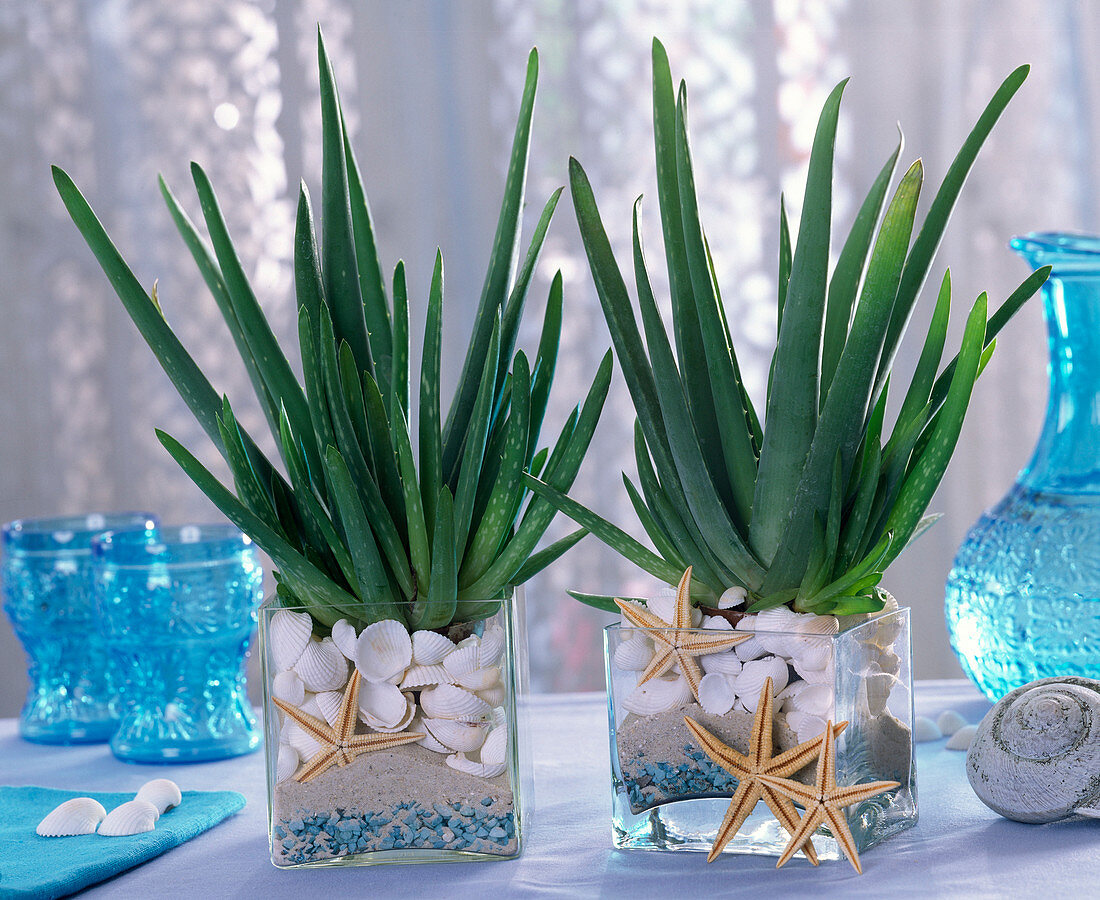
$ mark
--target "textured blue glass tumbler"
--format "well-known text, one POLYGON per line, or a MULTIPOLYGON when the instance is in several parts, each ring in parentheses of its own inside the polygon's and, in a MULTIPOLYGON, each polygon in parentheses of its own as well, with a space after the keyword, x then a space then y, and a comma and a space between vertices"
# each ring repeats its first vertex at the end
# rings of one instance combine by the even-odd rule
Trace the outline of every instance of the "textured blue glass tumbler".
POLYGON ((188 525, 180 527, 106 534, 93 543, 93 572, 100 629, 120 666, 121 717, 110 748, 122 760, 149 763, 195 762, 236 756, 256 749, 262 739, 246 694, 245 662, 263 597, 261 562, 253 543, 238 530, 229 525, 188 525))
POLYGON ((2 590, 5 610, 28 658, 29 691, 19 719, 19 733, 27 740, 54 745, 108 741, 117 726, 115 666, 95 626, 95 611, 91 588, 91 539, 108 529, 145 528, 154 525, 154 518, 147 513, 91 514, 82 516, 14 521, 3 526, 2 590))
POLYGON ((1066 675, 1100 678, 1100 237, 1045 232, 1014 239, 1011 246, 1034 267, 1050 265, 1054 268, 1043 290, 1044 312, 1048 330, 1050 391, 1044 426, 1031 460, 1006 496, 973 526, 959 550, 947 583, 945 610, 951 642, 967 674, 992 701, 1015 688, 1039 678, 1066 675))

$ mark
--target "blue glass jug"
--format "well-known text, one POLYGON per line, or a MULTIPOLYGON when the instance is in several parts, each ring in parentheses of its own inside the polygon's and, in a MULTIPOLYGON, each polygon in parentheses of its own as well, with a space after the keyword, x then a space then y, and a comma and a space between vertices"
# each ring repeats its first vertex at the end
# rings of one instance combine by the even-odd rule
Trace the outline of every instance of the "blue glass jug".
POLYGON ((1066 675, 1100 678, 1100 237, 1061 233, 1044 233, 1014 239, 1010 246, 1034 267, 1052 265, 1052 274, 1042 290, 1050 356, 1050 395, 1043 429, 1030 462, 1006 496, 971 528, 956 556, 946 587, 946 621, 952 645, 967 675, 993 701, 1015 688, 1039 678, 1066 675))

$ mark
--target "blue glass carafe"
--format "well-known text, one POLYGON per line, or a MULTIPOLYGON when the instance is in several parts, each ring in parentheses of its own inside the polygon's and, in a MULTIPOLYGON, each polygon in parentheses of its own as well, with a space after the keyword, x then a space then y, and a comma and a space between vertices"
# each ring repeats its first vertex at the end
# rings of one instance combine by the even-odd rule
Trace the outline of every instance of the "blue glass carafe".
POLYGON ((1032 458, 1007 495, 972 526, 958 552, 946 586, 946 620, 952 646, 967 674, 991 701, 1035 679, 1064 675, 1100 678, 1100 237, 1063 233, 1042 233, 1014 239, 1010 246, 1034 267, 1052 265, 1052 272, 1042 291, 1048 333, 1050 392, 1044 425, 1032 458))

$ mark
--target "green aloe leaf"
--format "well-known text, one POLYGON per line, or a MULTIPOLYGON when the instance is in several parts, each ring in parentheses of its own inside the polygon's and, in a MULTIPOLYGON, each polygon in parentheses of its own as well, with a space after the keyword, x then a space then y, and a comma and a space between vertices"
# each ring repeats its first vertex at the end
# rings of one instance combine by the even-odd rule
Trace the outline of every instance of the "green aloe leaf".
POLYGON ((632 505, 646 534, 650 539, 659 555, 677 569, 684 571, 689 565, 681 556, 673 542, 666 533, 664 527, 649 508, 641 494, 627 475, 623 473, 623 482, 632 505))
POLYGON ((219 421, 223 444, 227 451, 229 466, 239 499, 254 513, 285 537, 273 500, 268 489, 258 478, 250 462, 238 425, 227 397, 223 396, 223 410, 219 421))
MULTIPOLYGON (((409 302, 403 261, 399 261, 395 269, 393 280, 393 317, 391 387, 391 394, 384 393, 379 384, 379 392, 386 398, 393 397, 407 413, 409 409, 410 397, 409 372, 410 350, 409 317, 409 302)), ((395 414, 390 410, 390 415, 395 414)))
POLYGON ((450 407, 444 431, 443 472, 453 472, 472 413, 496 316, 509 295, 518 258, 520 234, 520 221, 524 200, 532 116, 538 76, 538 53, 532 49, 528 59, 527 72, 506 180, 504 195, 488 269, 476 316, 472 335, 454 399, 450 407))
POLYGON ((532 379, 528 444, 529 463, 538 446, 539 437, 547 406, 556 365, 562 324, 563 288, 561 270, 555 273, 550 287, 539 344, 536 353, 532 379))
POLYGON ((428 529, 434 529, 435 516, 434 505, 443 484, 443 459, 441 421, 440 373, 441 365, 443 285, 444 272, 442 253, 437 249, 429 293, 420 376, 419 425, 420 479, 423 488, 424 516, 428 529))
MULTIPOLYGON (((319 444, 326 447, 335 444, 336 440, 326 394, 323 370, 320 354, 320 324, 313 322, 309 309, 304 305, 299 308, 298 325, 299 343, 302 361, 306 394, 312 428, 319 444)), ((323 500, 327 500, 327 489, 321 468, 312 468, 307 474, 323 500)), ((323 304, 318 311, 319 319, 327 316, 326 308, 323 304)))
POLYGON ((348 342, 352 349, 358 368, 375 375, 375 371, 364 313, 353 229, 343 122, 334 75, 319 28, 317 49, 319 62, 322 124, 322 144, 321 267, 325 292, 337 337, 348 342))
POLYGON ((782 326, 782 318, 787 294, 792 263, 792 246, 784 197, 781 193, 780 200, 779 262, 777 321, 777 338, 782 326))
POLYGON ((513 583, 517 585, 522 584, 555 562, 590 533, 586 528, 579 528, 532 555, 513 577, 513 583))
POLYGON ((431 579, 431 555, 429 531, 425 521, 421 487, 419 483, 405 415, 395 415, 391 421, 392 431, 404 495, 406 515, 408 526, 408 547, 410 564, 415 573, 418 593, 431 579))
MULTIPOLYGON (((566 592, 573 598, 586 605, 601 611, 613 614, 618 614, 621 612, 615 602, 615 598, 609 596, 588 594, 573 590, 570 590, 566 592)), ((622 598, 624 599, 639 603, 646 602, 640 598, 622 598)))
POLYGON ((437 515, 433 538, 431 579, 426 596, 427 603, 414 603, 412 610, 413 625, 418 628, 438 628, 450 622, 455 613, 458 594, 457 579, 457 562, 458 544, 454 528, 454 508, 449 489, 444 485, 436 502, 437 515))
POLYGON ((770 563, 780 544, 788 514, 815 431, 818 407, 820 338, 825 306, 830 234, 833 155, 841 95, 847 81, 842 82, 831 92, 821 114, 811 152, 804 203, 775 358, 774 383, 784 385, 783 391, 773 391, 768 403, 764 439, 757 476, 749 538, 752 549, 763 562, 770 563))

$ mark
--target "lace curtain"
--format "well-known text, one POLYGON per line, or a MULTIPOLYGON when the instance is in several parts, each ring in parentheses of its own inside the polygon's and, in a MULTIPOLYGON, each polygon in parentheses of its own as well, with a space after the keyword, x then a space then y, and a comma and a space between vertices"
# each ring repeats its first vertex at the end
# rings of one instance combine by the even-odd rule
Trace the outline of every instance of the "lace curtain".
MULTIPOLYGON (((1032 75, 985 149, 938 257, 952 266, 958 307, 984 289, 1003 299, 1025 272, 1003 247, 1013 233, 1042 228, 1096 229, 1098 191, 1091 163, 1098 134, 1091 103, 1100 79, 1090 49, 1100 37, 1098 13, 1085 2, 942 0, 893 5, 864 0, 586 0, 487 0, 467 3, 328 0, 172 0, 11 0, 0 5, 0 273, 0 519, 131 506, 157 509, 166 520, 205 519, 217 515, 156 442, 153 426, 168 430, 222 472, 215 454, 132 327, 54 194, 47 163, 56 161, 74 175, 145 285, 156 280, 166 315, 214 384, 232 397, 247 428, 262 435, 265 426, 217 313, 156 194, 159 171, 197 215, 187 162, 200 160, 214 183, 256 290, 279 338, 295 344, 290 258, 297 181, 317 185, 320 170, 313 25, 321 21, 332 52, 379 229, 383 264, 407 260, 413 299, 413 339, 418 341, 434 249, 441 244, 447 264, 446 369, 454 379, 489 251, 527 50, 537 44, 541 54, 526 234, 549 191, 564 183, 569 153, 586 165, 616 249, 627 259, 630 204, 642 192, 650 256, 659 258, 648 85, 650 36, 664 40, 676 74, 688 80, 693 144, 702 208, 741 362, 754 397, 761 397, 773 335, 777 196, 785 190, 793 222, 819 104, 835 82, 850 73, 839 140, 835 215, 843 228, 896 139, 894 120, 900 117, 907 138, 906 162, 923 155, 930 197, 963 136, 1000 79, 1019 62, 1032 62, 1032 75)), ((917 676, 957 675, 942 624, 942 585, 955 547, 978 512, 998 498, 1029 454, 1045 400, 1044 345, 1038 304, 1032 304, 1009 329, 979 386, 960 450, 933 506, 946 518, 893 566, 887 585, 914 609, 917 676)), ((600 615, 567 598, 565 588, 644 594, 654 583, 590 538, 528 588, 533 686, 544 691, 599 688, 601 681, 600 615)), ((559 207, 533 289, 530 312, 538 314, 554 271, 562 269, 566 287, 566 332, 547 430, 556 429, 582 393, 609 342, 567 197, 559 207)), ((619 377, 574 494, 639 534, 618 479, 632 470, 630 402, 619 377)), ((21 657, 6 622, 0 625, 0 715, 14 715, 23 689, 21 657)), ((533 344, 538 324, 533 314, 521 339, 533 344)), ((912 323, 919 330, 931 312, 925 304, 912 323)))

